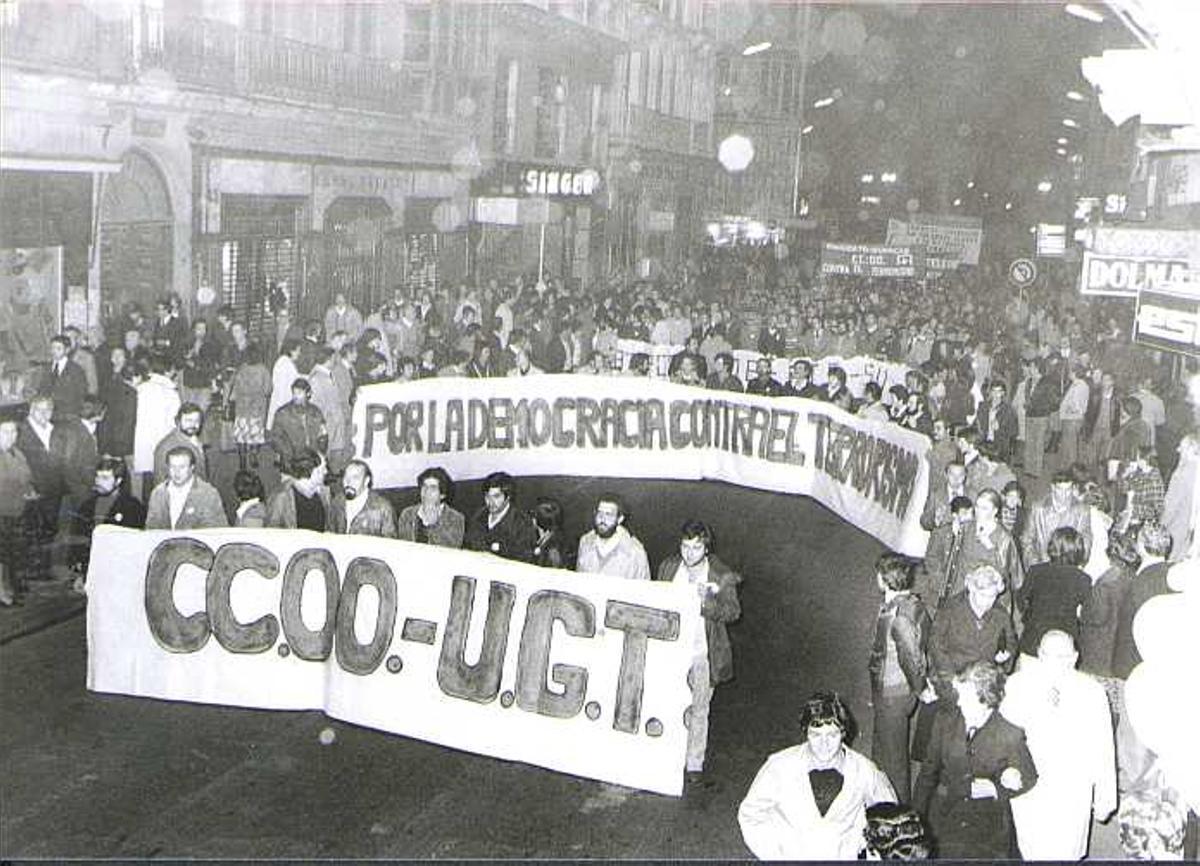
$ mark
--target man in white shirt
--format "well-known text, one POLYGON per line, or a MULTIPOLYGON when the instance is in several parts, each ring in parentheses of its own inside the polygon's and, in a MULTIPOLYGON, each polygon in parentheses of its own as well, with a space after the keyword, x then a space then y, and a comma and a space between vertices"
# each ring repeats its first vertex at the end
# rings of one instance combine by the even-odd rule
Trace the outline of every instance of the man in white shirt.
POLYGON ((1061 437, 1058 457, 1061 467, 1068 468, 1079 460, 1079 440, 1090 396, 1090 388, 1084 376, 1084 369, 1077 365, 1072 365, 1070 369, 1070 381, 1059 407, 1059 415, 1061 423, 1061 437))
POLYGON ((648 558, 642 543, 624 527, 627 512, 622 499, 612 492, 600 495, 593 518, 593 529, 582 536, 579 543, 576 570, 580 572, 598 573, 630 579, 651 580, 648 558))
POLYGON ((1164 401, 1152 391, 1153 379, 1147 376, 1142 379, 1137 390, 1132 395, 1140 401, 1142 409, 1141 416, 1149 428, 1150 432, 1149 443, 1151 447, 1155 447, 1159 430, 1166 422, 1166 413, 1164 401))
POLYGON ((217 489, 195 475, 195 455, 188 447, 180 445, 170 449, 166 454, 167 480, 155 487, 150 498, 146 522, 146 529, 195 529, 228 526, 228 521, 217 489))

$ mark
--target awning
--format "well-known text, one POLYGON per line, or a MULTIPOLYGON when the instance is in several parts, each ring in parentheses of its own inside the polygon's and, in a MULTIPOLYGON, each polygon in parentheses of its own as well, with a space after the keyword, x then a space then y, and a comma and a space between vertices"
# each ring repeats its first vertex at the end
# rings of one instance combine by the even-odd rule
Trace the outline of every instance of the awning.
POLYGON ((121 160, 104 160, 69 157, 0 155, 0 170, 87 173, 116 173, 122 169, 123 164, 121 160))

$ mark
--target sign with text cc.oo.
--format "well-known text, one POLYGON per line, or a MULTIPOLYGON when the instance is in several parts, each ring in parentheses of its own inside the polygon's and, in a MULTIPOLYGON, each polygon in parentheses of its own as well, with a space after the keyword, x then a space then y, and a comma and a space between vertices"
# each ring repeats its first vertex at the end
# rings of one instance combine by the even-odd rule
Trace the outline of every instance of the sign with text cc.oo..
POLYGON ((373 537, 332 535, 293 530, 138 531, 103 526, 95 533, 88 579, 88 689, 99 692, 263 709, 320 710, 337 719, 464 750, 670 795, 682 793, 686 740, 684 714, 692 699, 686 681, 700 620, 698 596, 686 585, 638 581, 546 569, 476 553, 373 537))

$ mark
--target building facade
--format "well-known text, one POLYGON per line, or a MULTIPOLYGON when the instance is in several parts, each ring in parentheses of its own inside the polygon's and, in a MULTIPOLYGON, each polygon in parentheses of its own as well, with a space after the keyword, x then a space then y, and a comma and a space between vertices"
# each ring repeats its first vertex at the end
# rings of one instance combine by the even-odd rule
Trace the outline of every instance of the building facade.
POLYGON ((255 324, 275 302, 301 316, 318 315, 337 290, 368 309, 397 286, 416 288, 459 279, 466 273, 469 179, 455 163, 477 138, 491 70, 481 8, 426 2, 300 4, 276 0, 140 0, 63 3, 19 1, 4 5, 2 182, 6 216, 1 245, 6 249, 62 249, 63 296, 47 313, 94 330, 135 302, 148 313, 166 292, 175 292, 195 311, 228 302, 255 324))

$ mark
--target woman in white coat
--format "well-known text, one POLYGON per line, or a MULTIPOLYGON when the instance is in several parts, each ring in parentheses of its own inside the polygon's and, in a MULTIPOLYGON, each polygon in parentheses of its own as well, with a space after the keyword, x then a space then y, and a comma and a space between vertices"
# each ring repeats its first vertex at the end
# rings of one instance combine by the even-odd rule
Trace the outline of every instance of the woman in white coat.
POLYGON ((299 340, 289 339, 284 340, 279 356, 274 363, 272 370, 272 389, 268 409, 265 429, 270 430, 277 410, 291 401, 291 390, 293 382, 300 376, 296 363, 301 348, 299 340))
POLYGON ((163 355, 153 355, 149 362, 149 371, 136 385, 136 417, 134 436, 133 470, 137 473, 152 473, 154 469, 154 451, 161 440, 175 428, 176 415, 181 405, 181 398, 176 384, 170 375, 170 363, 163 355))
POLYGON ((817 693, 804 704, 799 723, 806 736, 805 742, 771 755, 756 777, 740 807, 738 817, 745 843, 757 858, 767 860, 855 860, 864 846, 865 808, 879 802, 895 802, 896 796, 888 778, 872 761, 847 746, 856 729, 847 707, 835 693, 817 693))

